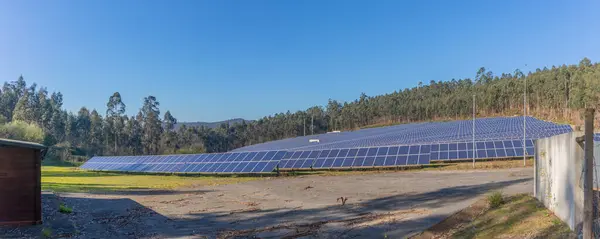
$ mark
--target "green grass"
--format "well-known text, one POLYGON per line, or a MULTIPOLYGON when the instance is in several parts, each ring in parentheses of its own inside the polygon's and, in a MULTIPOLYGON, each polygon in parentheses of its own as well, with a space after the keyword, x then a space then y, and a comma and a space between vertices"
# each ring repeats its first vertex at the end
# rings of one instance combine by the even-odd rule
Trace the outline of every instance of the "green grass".
POLYGON ((51 229, 47 228, 43 228, 41 232, 43 238, 50 238, 52 237, 52 233, 51 229))
POLYGON ((154 189, 169 190, 183 187, 202 186, 216 185, 238 183, 248 181, 257 180, 261 177, 230 177, 198 176, 192 177, 188 176, 168 175, 142 175, 115 173, 96 172, 81 170, 75 167, 57 166, 42 166, 42 189, 57 192, 105 192, 116 191, 139 190, 154 189))
POLYGON ((487 196, 487 199, 489 204, 491 208, 497 208, 504 204, 504 200, 502 192, 498 191, 496 192, 494 192, 487 196))
POLYGON ((525 194, 505 198, 504 204, 499 205, 495 208, 492 208, 465 225, 458 231, 453 234, 451 238, 521 238, 525 237, 530 238, 574 238, 574 234, 570 231, 569 227, 555 216, 538 201, 534 198, 525 194))
POLYGON ((61 203, 59 207, 59 212, 65 214, 69 214, 73 212, 73 209, 61 203))
MULTIPOLYGON (((79 170, 74 163, 47 160, 43 162, 42 171, 42 189, 58 192, 76 192, 107 191, 137 190, 158 189, 167 190, 185 187, 228 184, 250 181, 259 179, 262 177, 250 176, 240 177, 236 175, 226 176, 192 176, 170 175, 142 174, 133 174, 110 172, 99 172, 79 170)), ((290 171, 282 171, 281 176, 319 175, 324 176, 359 175, 387 172, 393 172, 397 170, 422 171, 455 170, 473 170, 471 162, 450 162, 448 163, 437 163, 420 167, 413 167, 400 169, 396 168, 363 169, 343 170, 290 171)), ((522 161, 518 160, 480 161, 476 161, 476 169, 488 169, 517 168, 524 167, 522 161)), ((527 167, 533 166, 533 159, 527 159, 527 167)))

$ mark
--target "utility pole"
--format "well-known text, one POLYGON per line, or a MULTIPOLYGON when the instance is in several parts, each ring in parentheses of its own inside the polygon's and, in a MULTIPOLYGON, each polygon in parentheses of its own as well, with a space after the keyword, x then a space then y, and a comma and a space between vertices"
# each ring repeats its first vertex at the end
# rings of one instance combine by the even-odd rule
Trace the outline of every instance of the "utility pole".
POLYGON ((306 136, 306 128, 305 119, 303 116, 303 136, 306 136))
POLYGON ((523 117, 523 166, 526 166, 526 157, 527 153, 526 148, 526 114, 527 116, 526 108, 526 104, 527 104, 526 100, 527 86, 526 77, 524 77, 524 96, 523 100, 524 104, 523 117))
POLYGON ((473 122, 472 126, 473 136, 473 168, 475 168, 476 149, 475 136, 475 124, 476 110, 476 106, 475 99, 476 101, 476 96, 477 95, 473 94, 473 122))
POLYGON ((593 184, 593 165, 594 157, 593 159, 594 140, 593 142, 594 120, 595 110, 592 108, 588 108, 585 113, 584 150, 584 155, 585 159, 584 166, 584 200, 583 233, 583 239, 590 239, 594 238, 593 231, 593 205, 594 201, 593 184))
POLYGON ((315 134, 314 133, 314 115, 311 115, 311 135, 315 134))

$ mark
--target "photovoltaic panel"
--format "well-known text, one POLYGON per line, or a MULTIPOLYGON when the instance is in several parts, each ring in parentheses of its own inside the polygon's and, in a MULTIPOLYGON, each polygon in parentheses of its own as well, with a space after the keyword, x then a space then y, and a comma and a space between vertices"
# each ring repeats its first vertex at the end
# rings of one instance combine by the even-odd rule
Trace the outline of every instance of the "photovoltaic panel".
POLYGON ((430 160, 431 145, 410 145, 406 146, 375 147, 365 148, 355 148, 323 150, 316 150, 287 152, 282 159, 279 165, 279 169, 325 169, 348 168, 394 167, 399 166, 416 165, 429 164, 430 160))
MULTIPOLYGON (((476 144, 472 143, 473 131, 471 120, 409 124, 339 133, 308 136, 270 142, 238 149, 227 153, 183 155, 167 155, 94 157, 80 168, 85 169, 115 171, 154 172, 221 173, 251 173, 272 171, 277 164, 283 169, 310 168, 320 169, 339 168, 378 167, 425 164, 432 160, 455 160, 468 159, 499 158, 520 157, 524 155, 533 155, 534 149, 533 140, 573 131, 568 125, 559 125, 527 116, 525 150, 523 150, 523 117, 478 118, 475 123, 475 134, 476 144), (314 144, 308 142, 308 138, 320 139, 320 143, 314 144)), ((594 139, 600 142, 600 135, 595 135, 594 139)))
POLYGON ((282 158, 286 155, 286 151, 265 151, 263 152, 235 152, 208 154, 168 155, 132 156, 101 156, 93 157, 80 167, 82 169, 106 171, 148 172, 165 173, 259 173, 272 172, 282 158))
MULTIPOLYGON (((473 142, 473 120, 461 120, 461 121, 439 122, 404 124, 386 127, 366 129, 336 133, 331 133, 299 137, 263 143, 235 149, 234 152, 261 150, 279 150, 296 151, 353 148, 375 147, 399 145, 426 144, 461 142, 473 142), (318 139, 320 143, 310 143, 308 139, 318 139)), ((475 141, 519 140, 523 139, 523 117, 497 117, 495 118, 480 118, 475 120, 475 141)), ((526 138, 531 140, 548 137, 573 131, 569 125, 561 125, 541 120, 531 117, 526 117, 526 138)))
POLYGON ((430 157, 431 160, 457 160, 472 159, 474 150, 475 150, 475 159, 484 159, 522 157, 525 153, 526 156, 534 156, 534 145, 533 140, 525 140, 525 151, 523 151, 523 140, 499 140, 497 141, 476 142, 474 145, 472 142, 468 143, 451 143, 433 144, 430 157))

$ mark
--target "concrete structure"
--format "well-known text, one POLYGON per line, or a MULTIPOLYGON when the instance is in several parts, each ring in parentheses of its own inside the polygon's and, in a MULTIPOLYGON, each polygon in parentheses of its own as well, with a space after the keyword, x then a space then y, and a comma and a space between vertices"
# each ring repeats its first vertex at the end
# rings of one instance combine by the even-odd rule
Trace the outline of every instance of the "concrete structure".
POLYGON ((0 139, 0 225, 15 224, 41 224, 41 161, 43 153, 46 147, 40 144, 27 142, 4 139, 0 139))
POLYGON ((536 140, 536 153, 534 169, 534 196, 544 204, 547 208, 555 213, 555 215, 568 224, 572 231, 579 231, 582 225, 583 219, 584 192, 583 185, 584 150, 576 141, 576 137, 582 136, 584 132, 572 132, 542 139, 536 140))

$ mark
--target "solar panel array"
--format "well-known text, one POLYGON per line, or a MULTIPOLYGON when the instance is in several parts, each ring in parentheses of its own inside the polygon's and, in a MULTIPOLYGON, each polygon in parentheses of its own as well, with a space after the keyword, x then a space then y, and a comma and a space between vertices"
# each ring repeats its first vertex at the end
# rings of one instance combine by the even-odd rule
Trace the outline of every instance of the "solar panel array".
MULTIPOLYGON (((281 169, 325 169, 348 168, 389 167, 429 164, 431 160, 457 160, 472 159, 474 154, 476 159, 521 157, 525 155, 534 156, 534 140, 573 131, 569 125, 559 125, 530 117, 526 118, 525 152, 523 148, 523 117, 478 118, 475 122, 475 149, 473 149, 473 121, 469 120, 448 122, 418 123, 346 132, 308 136, 282 140, 240 148, 228 153, 181 155, 122 156, 94 157, 83 165, 81 169, 113 171, 179 173, 259 173, 272 172, 277 166, 281 169), (320 139, 318 144, 309 143, 307 139, 320 139)), ((594 140, 600 140, 600 136, 596 135, 594 140)))
POLYGON ((79 168, 90 170, 109 171, 143 172, 170 173, 259 173, 272 172, 286 152, 284 151, 264 151, 260 152, 226 153, 204 154, 172 155, 129 156, 93 157, 79 168))
MULTIPOLYGON (((460 142, 473 142, 473 120, 463 120, 461 121, 405 124, 380 128, 366 129, 354 131, 307 136, 274 141, 245 147, 233 150, 237 152, 260 150, 287 150, 291 151, 306 150, 315 150, 349 148, 390 146, 399 145, 426 144, 460 142), (308 139, 319 139, 319 143, 310 143, 308 139)), ((523 140, 523 117, 498 117, 496 118, 483 118, 475 120, 475 141, 519 140, 523 140)), ((539 139, 573 131, 569 125, 561 125, 541 120, 531 117, 526 117, 526 139, 539 139)))
MULTIPOLYGON (((287 152, 279 165, 280 169, 322 169, 345 168, 378 167, 390 167, 429 164, 431 160, 464 160, 473 158, 473 143, 458 142, 460 143, 448 143, 425 145, 412 145, 384 147, 356 148, 324 150, 311 150, 287 152)), ((475 143, 475 159, 482 159, 505 158, 522 157, 524 153, 528 156, 534 156, 534 145, 533 140, 525 140, 526 149, 523 151, 523 140, 506 140, 504 141, 488 141, 475 143)))

